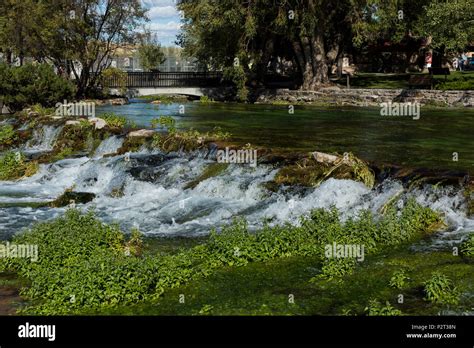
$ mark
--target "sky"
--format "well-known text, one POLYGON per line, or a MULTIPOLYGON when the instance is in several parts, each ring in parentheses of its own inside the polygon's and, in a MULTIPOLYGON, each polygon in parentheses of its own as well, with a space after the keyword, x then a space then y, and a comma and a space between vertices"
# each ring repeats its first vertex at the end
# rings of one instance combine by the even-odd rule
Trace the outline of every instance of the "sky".
POLYGON ((180 15, 176 8, 175 4, 176 0, 141 0, 143 7, 149 9, 148 16, 151 21, 146 24, 147 27, 157 34, 159 40, 162 46, 174 46, 175 44, 176 36, 179 32, 181 24, 180 15))

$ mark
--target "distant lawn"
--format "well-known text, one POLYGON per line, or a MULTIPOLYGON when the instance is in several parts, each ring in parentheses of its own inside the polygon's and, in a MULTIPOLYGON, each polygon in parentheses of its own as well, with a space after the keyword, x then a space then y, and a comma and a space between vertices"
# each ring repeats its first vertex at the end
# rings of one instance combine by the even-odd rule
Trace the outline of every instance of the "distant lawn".
MULTIPOLYGON (((360 88, 376 89, 380 88, 397 89, 404 89, 409 88, 408 82, 410 75, 429 75, 427 74, 418 74, 414 73, 394 74, 368 73, 359 73, 349 79, 351 87, 360 88)), ((474 71, 467 72, 451 72, 451 75, 447 75, 446 83, 444 76, 435 76, 435 82, 434 89, 443 90, 474 90, 474 71)), ((336 81, 338 83, 342 85, 346 85, 346 78, 344 77, 336 81)))

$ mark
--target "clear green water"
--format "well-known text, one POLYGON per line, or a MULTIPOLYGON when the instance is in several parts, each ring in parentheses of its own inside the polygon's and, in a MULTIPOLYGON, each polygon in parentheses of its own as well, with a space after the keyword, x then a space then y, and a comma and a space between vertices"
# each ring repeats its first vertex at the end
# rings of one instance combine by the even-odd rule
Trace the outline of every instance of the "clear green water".
POLYGON ((256 105, 220 103, 208 105, 193 103, 184 104, 184 114, 179 113, 180 104, 158 105, 142 103, 134 103, 124 106, 102 107, 97 109, 98 113, 109 111, 124 115, 133 120, 140 126, 150 126, 151 119, 164 115, 174 116, 179 128, 193 128, 203 131, 209 130, 217 126, 231 133, 235 142, 292 151, 352 152, 363 159, 380 163, 389 163, 403 166, 460 170, 474 172, 474 110, 464 109, 437 109, 421 108, 421 116, 419 120, 408 117, 380 116, 378 108, 354 108, 348 107, 334 108, 308 107, 297 106, 293 115, 288 112, 288 106, 256 105), (459 161, 453 161, 453 152, 458 152, 459 161))

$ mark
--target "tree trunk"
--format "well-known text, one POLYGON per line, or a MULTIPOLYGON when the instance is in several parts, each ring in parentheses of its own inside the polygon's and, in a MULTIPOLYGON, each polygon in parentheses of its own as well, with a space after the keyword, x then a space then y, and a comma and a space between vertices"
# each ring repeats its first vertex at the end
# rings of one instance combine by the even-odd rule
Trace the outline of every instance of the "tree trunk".
POLYGON ((13 55, 11 50, 9 49, 7 49, 6 54, 6 61, 8 65, 11 65, 12 63, 12 55, 13 55))
POLYGON ((266 72, 267 72, 267 67, 273 52, 274 52, 274 35, 271 35, 265 43, 264 43, 262 51, 262 57, 257 64, 253 78, 253 82, 258 86, 264 85, 266 72))
MULTIPOLYGON (((309 60, 306 62, 306 66, 304 72, 302 90, 312 90, 316 89, 321 86, 329 83, 328 64, 325 50, 323 38, 321 33, 316 33, 309 41, 310 45, 307 46, 310 48, 309 60)), ((305 56, 307 56, 307 53, 305 49, 305 56)))

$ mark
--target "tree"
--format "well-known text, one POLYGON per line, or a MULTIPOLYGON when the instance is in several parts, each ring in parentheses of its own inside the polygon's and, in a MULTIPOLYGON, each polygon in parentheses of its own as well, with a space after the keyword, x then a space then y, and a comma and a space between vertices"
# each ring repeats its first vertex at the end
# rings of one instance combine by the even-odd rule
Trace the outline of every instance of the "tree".
POLYGON ((474 36, 474 0, 452 1, 446 1, 434 0, 425 6, 425 16, 421 18, 418 27, 420 32, 426 35, 432 36, 432 47, 456 51, 463 51, 470 42, 472 44, 474 36))
POLYGON ((140 0, 46 0, 42 1, 26 0, 6 0, 8 4, 7 9, 0 9, 0 38, 12 38, 4 41, 3 51, 19 52, 23 56, 28 55, 41 62, 49 61, 61 70, 74 75, 77 86, 77 93, 79 97, 89 94, 98 83, 101 71, 110 65, 110 58, 114 51, 121 46, 132 42, 135 36, 135 29, 146 20, 146 10, 142 8, 140 0), (20 8, 20 14, 14 14, 20 8))
POLYGON ((144 34, 141 43, 138 50, 139 58, 142 66, 145 70, 149 70, 156 69, 160 65, 166 61, 165 55, 162 51, 159 43, 156 36, 152 36, 149 32, 144 34))
POLYGON ((204 0, 197 3, 190 1, 181 1, 178 6, 184 15, 183 33, 178 42, 185 48, 186 52, 212 67, 225 70, 233 69, 236 76, 242 76, 243 72, 250 80, 261 81, 270 60, 276 56, 284 57, 293 61, 295 70, 302 80, 302 89, 313 89, 329 83, 329 69, 352 39, 352 27, 361 16, 361 12, 365 7, 365 1, 345 0, 338 1, 322 0, 282 0, 278 1, 258 0, 249 1, 229 0, 216 1, 204 0))
POLYGON ((424 9, 425 5, 429 4, 432 0, 399 0, 395 1, 389 0, 371 0, 362 12, 362 18, 356 22, 353 27, 353 43, 357 52, 363 51, 367 54, 367 47, 383 49, 385 44, 389 44, 395 51, 398 55, 399 60, 391 61, 398 65, 391 68, 401 71, 407 71, 418 70, 419 55, 423 53, 419 50, 425 33, 420 33, 419 28, 419 21, 426 16, 424 9))

